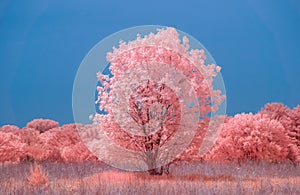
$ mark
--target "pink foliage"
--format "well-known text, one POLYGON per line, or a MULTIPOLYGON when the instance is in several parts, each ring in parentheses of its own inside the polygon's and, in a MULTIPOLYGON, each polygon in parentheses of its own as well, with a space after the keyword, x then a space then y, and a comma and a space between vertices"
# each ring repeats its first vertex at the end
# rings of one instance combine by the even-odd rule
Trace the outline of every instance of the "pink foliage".
POLYGON ((79 142, 81 141, 79 134, 77 132, 76 125, 74 124, 68 124, 66 125, 62 125, 64 126, 60 127, 60 131, 56 131, 54 138, 57 143, 57 144, 59 147, 63 147, 67 146, 74 145, 79 142))
POLYGON ((44 151, 44 158, 51 161, 77 162, 87 160, 95 160, 96 158, 85 146, 81 139, 79 135, 75 124, 68 124, 59 128, 55 128, 48 131, 42 134, 40 134, 39 139, 42 147, 44 151))
MULTIPOLYGON (((17 127, 8 125, 1 127, 0 132, 0 162, 18 162, 23 160, 48 161, 80 162, 87 160, 95 161, 97 159, 86 147, 79 136, 77 129, 75 124, 71 124, 65 125, 61 127, 55 127, 56 125, 49 126, 54 127, 44 132, 46 122, 39 123, 40 118, 33 123, 31 122, 32 125, 28 125, 26 126, 35 127, 37 128, 31 128, 27 127, 20 129, 17 127), (40 133, 41 129, 43 133, 40 133)), ((45 121, 52 121, 50 120, 42 120, 45 121)))
MULTIPOLYGON (((255 115, 251 114, 239 114, 233 117, 226 117, 224 127, 220 136, 214 148, 205 156, 205 160, 210 161, 233 161, 256 160, 258 161, 265 160, 273 162, 287 161, 292 161, 295 163, 300 163, 299 139, 300 125, 300 105, 291 110, 281 104, 272 104, 267 104, 261 112, 255 115), (284 127, 281 123, 290 125, 284 127)), ((25 160, 46 161, 80 162, 88 160, 94 161, 98 159, 87 149, 77 131, 78 126, 85 131, 93 134, 98 133, 91 131, 87 131, 89 127, 84 125, 67 124, 61 127, 52 128, 42 134, 38 130, 31 128, 21 128, 11 125, 6 125, 0 128, 0 162, 19 162, 25 160)), ((141 136, 132 136, 125 132, 122 132, 119 125, 107 115, 100 118, 102 126, 109 132, 108 136, 115 139, 116 143, 126 148, 141 151, 145 146, 145 139, 141 136)), ((205 120, 199 122, 197 133, 190 145, 186 149, 177 159, 191 161, 199 159, 198 150, 201 144, 203 135, 208 124, 205 120)), ((171 125, 166 121, 164 126, 170 129, 169 133, 162 131, 158 134, 154 134, 151 138, 153 148, 163 145, 163 140, 167 136, 173 137, 171 125), (160 137, 161 134, 162 142, 156 142, 160 137)), ((140 117, 138 123, 145 123, 146 117, 140 117)), ((134 116, 138 111, 134 109, 134 105, 130 104, 134 116)), ((88 137, 93 137, 96 135, 88 135, 88 137)), ((144 92, 139 94, 146 94, 144 92)), ((174 105, 177 104, 175 100, 174 105)))
MULTIPOLYGON (((205 116, 206 113, 210 112, 212 108, 209 106, 204 106, 214 102, 213 110, 217 110, 218 106, 222 103, 225 98, 225 95, 220 95, 220 91, 213 89, 212 85, 213 79, 221 68, 214 64, 206 65, 204 64, 206 57, 203 50, 194 50, 188 51, 189 46, 188 44, 189 40, 185 36, 184 40, 185 44, 183 45, 180 43, 179 34, 174 28, 168 28, 164 30, 160 30, 157 34, 151 34, 142 38, 138 36, 137 40, 127 43, 121 42, 119 48, 114 48, 113 52, 107 54, 107 59, 111 64, 110 68, 114 77, 110 78, 102 73, 98 73, 98 79, 104 87, 98 87, 100 108, 111 112, 110 107, 113 102, 111 100, 111 96, 112 92, 107 91, 111 86, 118 85, 126 88, 127 83, 120 83, 118 80, 127 73, 128 70, 132 71, 136 68, 138 73, 142 73, 144 69, 138 66, 145 64, 150 63, 149 68, 159 69, 159 64, 164 64, 175 67, 177 71, 183 73, 189 80, 196 93, 197 97, 199 97, 199 104, 202 105, 199 111, 200 116, 205 116), (199 70, 195 69, 195 65, 199 67, 199 70)), ((159 77, 161 73, 160 69, 159 71, 151 73, 159 77)), ((160 80, 163 81, 171 80, 166 76, 160 80)))
POLYGON ((20 129, 19 130, 14 132, 15 135, 19 136, 22 142, 28 145, 34 145, 38 140, 38 135, 40 134, 39 131, 36 130, 31 128, 25 128, 27 127, 20 129))
POLYGON ((26 159, 29 160, 40 159, 43 152, 40 147, 39 142, 38 135, 39 137, 40 132, 34 129, 24 127, 26 128, 19 129, 19 130, 14 132, 15 135, 19 137, 21 142, 25 144, 24 148, 24 152, 26 155, 26 159))
POLYGON ((192 141, 189 145, 174 161, 174 162, 181 161, 185 161, 189 162, 196 161, 204 160, 203 159, 201 155, 199 155, 199 149, 202 143, 203 137, 205 136, 206 130, 208 127, 209 119, 204 119, 204 121, 200 121, 198 126, 197 131, 192 141))
POLYGON ((285 133, 284 128, 281 123, 276 120, 271 119, 261 114, 254 115, 250 113, 251 114, 238 114, 233 118, 228 120, 223 129, 215 147, 212 150, 206 157, 207 160, 214 161, 236 161, 253 160, 257 161, 261 160, 265 160, 273 162, 278 162, 288 160, 293 160, 295 156, 291 157, 290 155, 295 155, 295 153, 291 154, 292 151, 290 149, 291 145, 289 137, 285 133))
POLYGON ((0 162, 18 162, 26 158, 26 155, 24 151, 24 147, 27 145, 21 141, 20 137, 10 132, 4 132, 0 131, 0 162))
MULTIPOLYGON (((220 104, 224 101, 225 97, 220 91, 213 88, 213 78, 217 75, 221 68, 213 64, 205 65, 206 56, 203 50, 189 50, 189 40, 186 36, 181 40, 177 31, 173 28, 159 29, 156 35, 152 33, 144 37, 138 35, 136 40, 126 43, 121 41, 118 49, 113 47, 113 52, 107 54, 107 60, 110 64, 110 69, 113 76, 112 78, 101 73, 96 74, 101 85, 97 87, 98 93, 98 97, 99 109, 108 112, 108 116, 97 114, 94 120, 101 125, 104 130, 113 141, 124 148, 132 150, 145 151, 146 156, 147 165, 152 164, 148 161, 156 161, 156 150, 163 147, 169 141, 180 126, 184 126, 188 127, 192 122, 188 119, 183 117, 182 104, 184 98, 177 94, 184 94, 184 97, 189 97, 194 93, 193 103, 200 106, 193 112, 198 116, 195 118, 204 118, 203 123, 207 123, 195 128, 197 131, 196 136, 188 148, 186 155, 196 154, 197 153, 207 126, 209 122, 209 113, 217 111, 220 104)), ((185 128, 184 138, 193 133, 191 129, 185 128)), ((169 154, 176 148, 169 148, 169 154)))
POLYGON ((34 120, 28 123, 27 123, 26 127, 28 128, 32 128, 42 133, 50 129, 54 128, 59 127, 59 123, 55 121, 47 119, 34 119, 34 120))
POLYGON ((264 106, 264 107, 260 112, 261 114, 265 114, 270 118, 277 120, 281 120, 281 119, 289 117, 290 112, 291 110, 286 106, 282 103, 269 103, 264 106))
POLYGON ((29 185, 33 187, 36 187, 42 185, 46 185, 48 182, 48 172, 46 172, 42 169, 41 165, 37 165, 36 162, 34 165, 30 167, 30 173, 27 177, 26 180, 29 185))
POLYGON ((64 147, 61 152, 61 155, 64 162, 78 162, 91 161, 95 161, 97 160, 96 156, 87 149, 85 145, 81 142, 78 143, 74 145, 64 147))
POLYGON ((271 119, 273 119, 279 121, 284 127, 286 132, 288 132, 290 130, 292 123, 290 116, 291 111, 288 107, 281 103, 268 103, 270 104, 266 104, 262 110, 258 113, 265 115, 271 119))
POLYGON ((34 129, 30 128, 25 128, 19 129, 18 127, 12 126, 4 126, 3 128, 2 126, 0 133, 2 133, 2 139, 0 142, 2 142, 2 150, 0 153, 1 154, 6 156, 6 158, 0 158, 0 162, 6 161, 10 161, 15 162, 13 161, 30 160, 40 160, 44 159, 42 157, 44 152, 42 149, 41 145, 39 143, 39 137, 40 133, 34 129), (14 157, 10 155, 6 155, 9 153, 15 156, 14 157), (9 147, 4 147, 5 145, 9 147))
POLYGON ((290 117, 292 121, 292 127, 289 132, 289 136, 290 136, 293 142, 299 149, 300 151, 300 105, 296 107, 291 111, 290 117))
POLYGON ((20 129, 19 128, 19 127, 12 125, 5 125, 1 127, 0 130, 0 131, 5 132, 12 132, 12 133, 20 129))
POLYGON ((290 138, 291 142, 297 146, 299 151, 300 149, 300 106, 295 107, 293 110, 289 109, 286 105, 285 107, 282 103, 272 103, 270 104, 266 104, 264 108, 260 111, 260 113, 265 115, 272 119, 279 121, 284 127, 285 128, 285 132, 290 138))
POLYGON ((39 141, 38 144, 43 151, 43 157, 39 160, 56 161, 62 161, 60 149, 59 145, 60 145, 55 138, 56 133, 62 130, 59 128, 53 128, 43 133, 38 136, 39 141))
POLYGON ((76 124, 69 124, 61 127, 61 131, 56 134, 56 138, 60 144, 60 148, 62 159, 66 162, 80 162, 88 160, 96 161, 96 157, 89 151, 82 141, 81 138, 78 133, 76 124))

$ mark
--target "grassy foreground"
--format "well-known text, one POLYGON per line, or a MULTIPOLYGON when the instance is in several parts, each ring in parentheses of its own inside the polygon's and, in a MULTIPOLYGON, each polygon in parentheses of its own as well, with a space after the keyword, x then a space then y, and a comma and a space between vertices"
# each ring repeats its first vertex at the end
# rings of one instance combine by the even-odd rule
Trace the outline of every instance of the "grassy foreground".
POLYGON ((41 162, 36 165, 29 162, 25 162, 20 164, 4 164, 0 165, 0 194, 103 194, 300 194, 300 167, 296 167, 290 164, 246 163, 239 165, 234 163, 226 164, 183 164, 169 167, 171 174, 166 176, 150 176, 144 173, 125 172, 107 166, 101 163, 93 163, 89 162, 81 163, 71 163, 67 164, 61 163, 41 162))

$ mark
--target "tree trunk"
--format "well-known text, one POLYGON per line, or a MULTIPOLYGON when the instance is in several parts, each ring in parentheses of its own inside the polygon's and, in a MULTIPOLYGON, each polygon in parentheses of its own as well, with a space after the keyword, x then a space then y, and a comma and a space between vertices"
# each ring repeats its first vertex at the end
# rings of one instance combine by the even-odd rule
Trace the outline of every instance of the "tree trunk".
POLYGON ((169 173, 169 164, 156 168, 148 170, 148 173, 151 175, 161 175, 165 174, 168 175, 169 173))

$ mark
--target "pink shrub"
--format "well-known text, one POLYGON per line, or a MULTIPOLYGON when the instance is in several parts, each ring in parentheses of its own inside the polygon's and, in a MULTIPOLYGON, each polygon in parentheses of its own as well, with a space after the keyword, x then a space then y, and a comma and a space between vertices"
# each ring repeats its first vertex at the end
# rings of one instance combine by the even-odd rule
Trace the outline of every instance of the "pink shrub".
POLYGON ((291 111, 290 108, 289 108, 282 103, 269 103, 264 106, 264 107, 260 112, 261 114, 265 114, 269 117, 273 119, 280 120, 286 118, 288 118, 291 111))
POLYGON ((13 133, 19 137, 21 142, 25 144, 23 148, 26 155, 26 158, 24 159, 31 160, 37 160, 37 159, 41 160, 41 157, 43 152, 39 143, 39 141, 38 137, 40 133, 36 130, 31 128, 23 128, 16 131, 13 133))
MULTIPOLYGON (((274 162, 286 161, 287 160, 296 163, 300 163, 300 106, 296 107, 292 110, 280 103, 267 104, 258 114, 238 114, 233 117, 226 117, 224 126, 220 136, 213 149, 203 158, 208 161, 236 161, 240 162, 248 159, 258 161, 264 160, 274 162)), ((90 161, 95 161, 98 159, 87 149, 77 131, 78 124, 68 124, 61 127, 54 125, 46 130, 45 126, 39 126, 36 124, 44 124, 32 121, 24 128, 20 129, 16 126, 10 125, 5 125, 0 128, 0 162, 18 162, 23 160, 77 162, 90 161)), ((183 160, 188 161, 201 160, 199 153, 199 147, 202 142, 203 135, 207 127, 208 121, 200 121, 196 135, 190 145, 172 163, 183 160)), ((117 124, 113 123, 101 123, 109 131, 114 132, 119 128, 117 124)), ((127 139, 126 135, 120 134, 117 141, 127 139)), ((92 132, 87 130, 89 126, 79 125, 85 132, 92 132)), ((134 143, 127 140, 128 148, 134 143)), ((86 135, 92 138, 95 135, 86 135)), ((139 139, 134 140, 139 142, 139 139)))
POLYGON ((97 159, 86 147, 80 137, 77 130, 76 124, 68 124, 61 127, 62 131, 57 133, 56 137, 60 144, 60 148, 62 159, 66 162, 81 162, 86 160, 90 160, 94 161, 97 159))
POLYGON ((57 131, 61 131, 61 129, 59 128, 53 128, 43 133, 38 136, 38 143, 43 151, 43 157, 39 160, 56 161, 60 161, 62 160, 59 149, 59 144, 58 144, 56 139, 55 138, 57 131))
POLYGON ((43 159, 53 161, 76 162, 80 162, 86 160, 96 160, 96 157, 86 148, 79 135, 75 124, 68 124, 59 128, 55 128, 48 131, 39 135, 39 140, 41 147, 44 151, 43 159))
POLYGON ((291 111, 290 117, 292 121, 292 126, 289 132, 289 135, 292 141, 298 148, 300 151, 300 105, 296 107, 291 111))
POLYGON ((26 157, 26 155, 24 151, 24 148, 26 144, 21 141, 20 137, 12 133, 8 132, 8 133, 0 131, 0 162, 18 162, 22 160, 26 157))
MULTIPOLYGON (((298 150, 300 150, 300 106, 296 107, 292 110, 285 106, 281 103, 273 103, 269 104, 266 104, 264 108, 260 111, 260 113, 265 115, 271 119, 274 119, 278 121, 283 125, 285 129, 285 133, 289 136, 291 142, 297 146, 298 150)), ((300 151, 296 152, 300 154, 300 151)))
POLYGON ((90 152, 82 142, 80 142, 74 145, 64 147, 61 152, 61 155, 64 162, 77 162, 92 161, 96 161, 97 159, 95 155, 94 157, 94 154, 90 152))
POLYGON ((5 132, 12 132, 12 133, 20 129, 16 126, 12 125, 5 125, 1 127, 0 130, 0 131, 5 132))
POLYGON ((61 131, 57 131, 55 135, 55 138, 60 147, 71 146, 69 145, 74 145, 81 141, 80 137, 77 131, 76 125, 74 124, 66 124, 61 127, 61 131))
POLYGON ((280 122, 271 119, 261 114, 254 115, 252 113, 248 114, 238 114, 233 118, 228 120, 223 129, 215 147, 212 150, 206 157, 207 160, 212 161, 238 161, 238 162, 246 160, 265 160, 273 162, 285 161, 289 159, 293 160, 294 156, 290 158, 291 153, 290 148, 291 144, 288 136, 284 132, 284 128, 280 122))
POLYGON ((21 129, 17 130, 19 131, 14 131, 13 133, 18 136, 20 137, 21 141, 22 142, 28 145, 32 145, 36 143, 38 140, 38 136, 40 133, 34 129, 30 128, 23 128, 21 129))
POLYGON ((296 166, 296 164, 300 165, 300 150, 298 146, 294 144, 290 144, 289 147, 289 152, 288 159, 290 159, 296 166))
POLYGON ((30 167, 30 173, 27 178, 27 182, 30 186, 35 187, 39 186, 40 185, 46 185, 48 182, 48 173, 44 171, 43 170, 41 166, 35 163, 34 165, 30 167))
POLYGON ((278 121, 282 124, 287 134, 290 129, 292 124, 292 122, 290 117, 291 109, 281 103, 268 103, 270 104, 266 104, 262 110, 259 113, 264 115, 270 118, 278 121))
POLYGON ((42 133, 50 129, 54 128, 59 127, 59 123, 55 121, 47 119, 34 119, 34 120, 28 123, 27 123, 26 127, 28 128, 32 128, 42 133))
POLYGON ((10 161, 31 160, 41 160, 43 155, 43 151, 39 142, 38 136, 40 133, 34 129, 28 128, 19 129, 14 126, 10 127, 11 126, 5 126, 2 136, 2 145, 3 143, 2 151, 0 155, 2 154, 6 156, 5 161, 10 161), (7 155, 9 153, 13 154, 11 155, 7 155), (16 155, 15 157, 11 156, 16 155), (4 147, 7 146, 7 148, 4 147))

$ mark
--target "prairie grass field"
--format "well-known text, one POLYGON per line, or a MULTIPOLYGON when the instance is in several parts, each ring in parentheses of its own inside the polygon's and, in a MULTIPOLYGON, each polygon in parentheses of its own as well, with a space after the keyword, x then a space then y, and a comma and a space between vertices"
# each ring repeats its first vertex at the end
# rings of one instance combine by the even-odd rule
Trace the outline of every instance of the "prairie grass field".
MULTIPOLYGON (((196 194, 300 194, 300 167, 287 163, 283 164, 257 163, 251 162, 239 164, 233 163, 222 164, 200 163, 179 164, 170 166, 170 175, 154 176, 139 172, 128 172, 115 169, 99 162, 67 163, 41 162, 34 165, 31 161, 17 164, 0 164, 0 194, 95 194, 196 194), (43 182, 31 183, 27 180, 33 173, 29 171, 35 166, 41 167, 40 173, 47 178, 43 182)), ((39 180, 39 176, 34 179, 39 180)))

